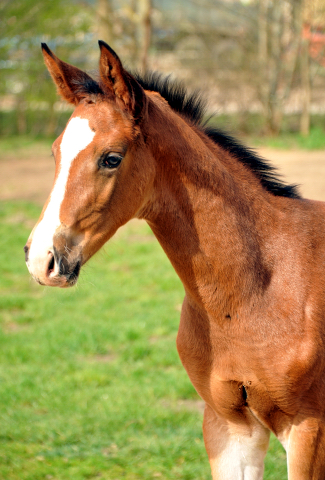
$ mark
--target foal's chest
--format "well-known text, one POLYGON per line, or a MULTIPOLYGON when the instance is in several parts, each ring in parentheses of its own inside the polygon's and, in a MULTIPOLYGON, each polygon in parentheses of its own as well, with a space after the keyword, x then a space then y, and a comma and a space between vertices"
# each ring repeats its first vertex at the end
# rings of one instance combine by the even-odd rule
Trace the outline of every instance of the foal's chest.
MULTIPOLYGON (((301 350, 298 343, 294 357, 284 338, 275 339, 265 336, 264 328, 246 327, 244 321, 240 328, 232 327, 230 323, 222 328, 216 323, 210 323, 204 314, 190 305, 186 298, 183 307, 177 342, 178 351, 182 362, 194 386, 201 397, 222 416, 232 418, 245 414, 245 409, 250 408, 254 415, 274 431, 299 409, 296 389, 307 374, 302 369, 292 372, 292 365, 297 365, 297 356, 301 350), (290 385, 287 384, 290 377, 290 385)), ((309 359, 304 359, 304 364, 308 363, 309 359)))

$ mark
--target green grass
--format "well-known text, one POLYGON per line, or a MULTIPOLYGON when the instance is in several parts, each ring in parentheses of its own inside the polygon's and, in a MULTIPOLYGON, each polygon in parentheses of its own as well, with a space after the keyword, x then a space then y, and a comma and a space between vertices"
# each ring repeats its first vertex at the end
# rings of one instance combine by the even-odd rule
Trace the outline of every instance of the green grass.
POLYGON ((278 136, 263 137, 259 137, 253 136, 249 139, 251 144, 257 146, 263 146, 280 149, 284 149, 286 150, 291 149, 314 150, 325 149, 325 129, 319 126, 314 126, 316 127, 311 128, 309 136, 304 136, 299 133, 295 133, 287 132, 282 133, 278 136))
POLYGON ((296 115, 289 115, 284 117, 282 131, 277 135, 265 135, 265 124, 260 114, 249 113, 245 113, 241 115, 237 114, 229 115, 218 115, 212 118, 211 122, 214 126, 223 128, 231 133, 233 136, 243 140, 246 145, 258 147, 265 147, 285 149, 299 149, 310 150, 325 149, 325 123, 324 115, 312 115, 311 120, 310 135, 304 136, 299 133, 299 117, 296 115))
MULTIPOLYGON (((41 287, 31 280, 24 263, 23 247, 40 209, 30 204, 5 201, 0 208, 0 321, 0 480, 83 480, 94 479, 125 480, 169 479, 200 480, 212 478, 201 432, 202 415, 197 408, 198 397, 179 361, 175 345, 183 289, 171 266, 146 224, 131 223, 117 234, 102 251, 85 266, 76 289, 62 290, 41 287)), ((285 454, 273 436, 266 462, 265 479, 286 480, 285 454)))
POLYGON ((45 155, 48 157, 51 153, 51 146, 55 138, 35 138, 25 135, 27 136, 16 136, 0 137, 0 159, 16 158, 22 157, 24 158, 37 155, 45 155))

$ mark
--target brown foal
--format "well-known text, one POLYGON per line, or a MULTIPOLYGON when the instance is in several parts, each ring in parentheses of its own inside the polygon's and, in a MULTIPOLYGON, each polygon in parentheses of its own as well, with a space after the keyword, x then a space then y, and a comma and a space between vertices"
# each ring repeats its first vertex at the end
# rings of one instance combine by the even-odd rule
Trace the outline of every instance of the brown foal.
POLYGON ((75 284, 81 267, 121 226, 133 217, 146 219, 184 285, 185 293, 177 342, 180 358, 196 390, 206 403, 203 426, 204 438, 214 480, 255 480, 263 478, 264 462, 271 430, 286 448, 289 480, 325 479, 325 473, 325 204, 300 198, 295 187, 283 184, 269 165, 223 132, 202 125, 204 110, 201 99, 156 74, 143 78, 131 76, 123 67, 115 51, 100 41, 100 81, 94 80, 84 72, 60 60, 43 44, 44 60, 62 98, 75 105, 75 109, 64 131, 52 145, 56 164, 54 186, 25 248, 26 260, 30 273, 42 285, 66 287, 75 284))

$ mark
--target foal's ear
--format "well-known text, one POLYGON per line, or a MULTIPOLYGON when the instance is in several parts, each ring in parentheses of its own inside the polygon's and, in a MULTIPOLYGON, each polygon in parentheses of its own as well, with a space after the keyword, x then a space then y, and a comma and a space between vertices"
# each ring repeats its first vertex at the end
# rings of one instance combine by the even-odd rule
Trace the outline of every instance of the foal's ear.
POLYGON ((100 75, 103 86, 108 94, 112 95, 122 101, 127 109, 136 120, 139 120, 143 115, 146 104, 146 96, 144 91, 137 81, 124 69, 120 60, 116 53, 104 42, 100 40, 99 45, 101 52, 99 67, 100 75))
POLYGON ((67 101, 75 105, 79 103, 81 99, 85 97, 85 94, 80 87, 86 83, 95 83, 91 77, 79 69, 60 60, 48 47, 45 43, 42 43, 42 51, 45 63, 57 87, 58 93, 67 101))

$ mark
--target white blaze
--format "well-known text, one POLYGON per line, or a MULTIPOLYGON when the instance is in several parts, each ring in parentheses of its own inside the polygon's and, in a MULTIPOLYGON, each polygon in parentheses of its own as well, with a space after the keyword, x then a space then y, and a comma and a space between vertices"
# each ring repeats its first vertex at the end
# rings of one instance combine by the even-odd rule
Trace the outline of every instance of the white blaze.
POLYGON ((39 262, 43 262, 47 256, 49 251, 53 251, 53 237, 57 229, 61 224, 59 215, 62 202, 64 198, 67 183, 71 166, 76 156, 90 144, 94 137, 95 133, 90 129, 88 120, 77 117, 71 119, 66 128, 60 145, 61 157, 60 170, 54 186, 51 193, 50 200, 41 221, 34 230, 32 237, 32 242, 30 248, 28 266, 30 270, 33 270, 33 266, 37 268, 39 262))

